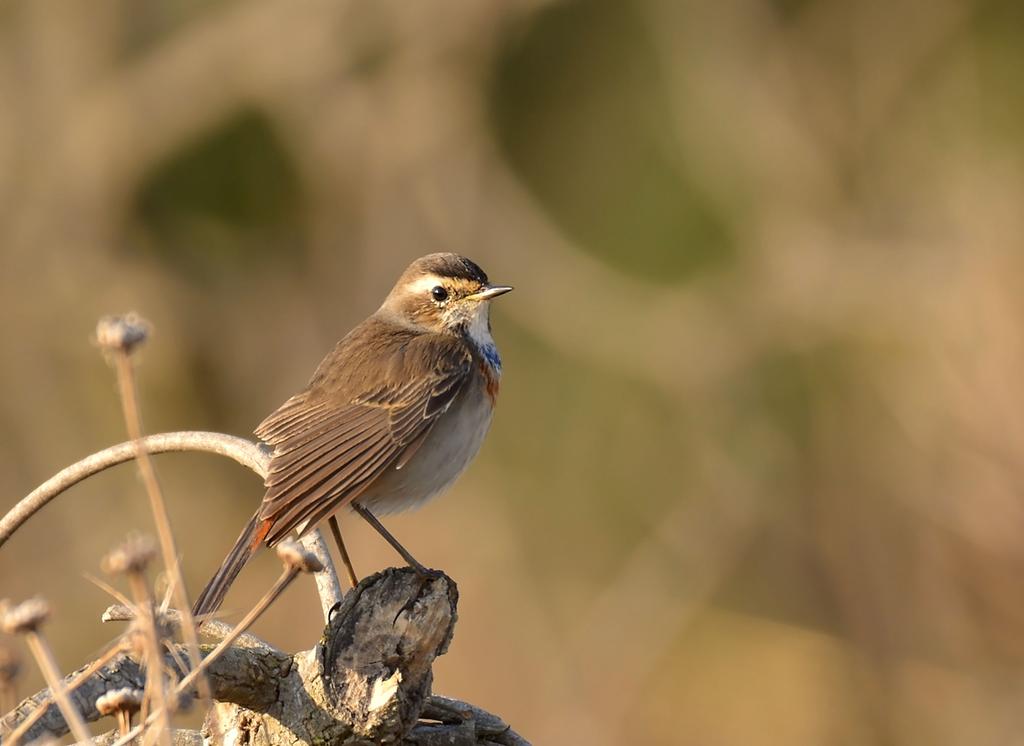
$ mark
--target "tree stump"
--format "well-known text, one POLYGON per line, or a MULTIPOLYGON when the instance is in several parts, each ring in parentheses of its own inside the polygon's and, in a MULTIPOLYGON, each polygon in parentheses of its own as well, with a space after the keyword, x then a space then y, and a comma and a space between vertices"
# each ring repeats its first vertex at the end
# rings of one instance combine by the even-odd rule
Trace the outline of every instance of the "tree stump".
POLYGON ((447 650, 456 622, 457 588, 443 573, 424 578, 409 568, 391 569, 365 579, 347 595, 333 612, 322 639, 314 649, 294 655, 289 672, 276 681, 277 696, 273 705, 256 710, 234 702, 220 702, 212 708, 203 727, 204 736, 212 743, 286 744, 359 743, 399 743, 415 726, 430 694, 433 660, 447 650))

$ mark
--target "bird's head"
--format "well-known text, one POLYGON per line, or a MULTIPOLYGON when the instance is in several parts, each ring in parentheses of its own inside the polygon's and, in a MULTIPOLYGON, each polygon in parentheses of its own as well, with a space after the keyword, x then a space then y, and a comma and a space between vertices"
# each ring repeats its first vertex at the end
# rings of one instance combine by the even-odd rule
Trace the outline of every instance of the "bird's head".
POLYGON ((408 267, 399 279, 383 304, 382 309, 395 315, 405 323, 417 326, 431 332, 465 334, 478 339, 485 333, 489 336, 489 304, 492 299, 512 290, 511 286, 492 285, 481 268, 469 259, 453 253, 436 253, 419 258, 408 267))

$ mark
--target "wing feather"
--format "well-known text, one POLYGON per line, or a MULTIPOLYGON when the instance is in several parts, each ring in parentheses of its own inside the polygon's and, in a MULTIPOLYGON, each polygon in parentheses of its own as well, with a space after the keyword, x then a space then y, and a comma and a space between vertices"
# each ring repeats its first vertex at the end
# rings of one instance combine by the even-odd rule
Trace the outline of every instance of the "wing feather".
POLYGON ((383 438, 367 445, 352 458, 347 469, 339 473, 330 472, 319 474, 316 480, 307 480, 299 484, 293 491, 301 495, 303 499, 284 502, 281 511, 277 513, 269 541, 274 541, 278 536, 283 537, 300 524, 309 525, 313 516, 324 510, 329 514, 366 487, 355 478, 355 471, 364 467, 369 463, 378 463, 383 467, 389 454, 383 438))
POLYGON ((307 403, 298 397, 293 397, 280 409, 261 423, 255 433, 260 439, 272 445, 286 440, 310 429, 330 418, 331 414, 327 402, 307 403))
POLYGON ((289 471, 299 467, 311 457, 315 457, 322 451, 330 448, 339 441, 365 430, 374 413, 368 410, 351 412, 347 407, 325 427, 318 428, 314 431, 291 438, 286 445, 280 445, 275 448, 274 457, 270 469, 270 474, 282 471, 289 471))
POLYGON ((272 474, 267 481, 268 490, 265 504, 270 505, 277 503, 283 495, 286 499, 304 484, 315 485, 327 478, 342 471, 345 465, 356 459, 369 448, 386 446, 390 444, 390 437, 386 430, 381 429, 376 432, 359 432, 331 448, 318 451, 315 459, 309 459, 301 469, 288 470, 272 474))
POLYGON ((256 435, 274 447, 266 483, 267 491, 259 517, 275 521, 267 540, 272 545, 296 528, 304 531, 365 491, 387 468, 402 468, 424 441, 435 421, 451 406, 472 374, 472 356, 465 343, 455 337, 417 333, 403 328, 390 330, 382 337, 378 321, 377 331, 359 328, 339 344, 318 369, 307 390, 289 400, 257 428, 256 435))

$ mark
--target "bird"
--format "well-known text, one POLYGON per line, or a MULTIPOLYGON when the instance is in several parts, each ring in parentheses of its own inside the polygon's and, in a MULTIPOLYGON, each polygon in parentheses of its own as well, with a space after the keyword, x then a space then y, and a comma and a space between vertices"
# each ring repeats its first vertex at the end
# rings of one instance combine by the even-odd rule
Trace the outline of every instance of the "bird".
MULTIPOLYGON (((262 545, 273 546, 294 531, 301 535, 329 518, 337 530, 334 514, 348 505, 377 528, 412 567, 426 571, 378 522, 375 516, 417 507, 448 489, 466 469, 479 450, 491 424, 501 380, 502 361, 491 333, 490 301, 514 288, 490 283, 484 271, 470 259, 453 253, 434 253, 416 259, 402 273, 380 307, 343 337, 320 363, 306 387, 262 421, 254 432, 270 453, 263 500, 194 604, 193 613, 201 617, 217 612, 239 572, 262 545)), ((334 531, 343 559, 349 564, 339 531, 334 531)))

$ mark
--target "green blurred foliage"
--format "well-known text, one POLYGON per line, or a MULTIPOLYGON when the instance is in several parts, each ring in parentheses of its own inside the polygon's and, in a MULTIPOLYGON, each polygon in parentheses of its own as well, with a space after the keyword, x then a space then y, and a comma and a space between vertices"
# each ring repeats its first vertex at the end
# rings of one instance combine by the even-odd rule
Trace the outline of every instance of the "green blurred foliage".
POLYGON ((300 270, 303 260, 301 184, 297 170, 266 117, 251 111, 243 112, 197 142, 177 152, 145 179, 138 189, 135 208, 148 240, 142 247, 151 249, 170 270, 181 272, 189 282, 204 283, 219 280, 244 281, 244 275, 273 256, 280 257, 274 271, 300 270))
POLYGON ((553 4, 533 18, 526 29, 513 34, 497 65, 491 99, 497 134, 511 161, 561 227, 573 238, 623 272, 662 282, 674 282, 692 273, 727 263, 736 249, 729 218, 707 199, 693 175, 687 173, 686 159, 674 137, 671 107, 666 97, 665 80, 640 11, 634 4, 602 0, 553 4))

